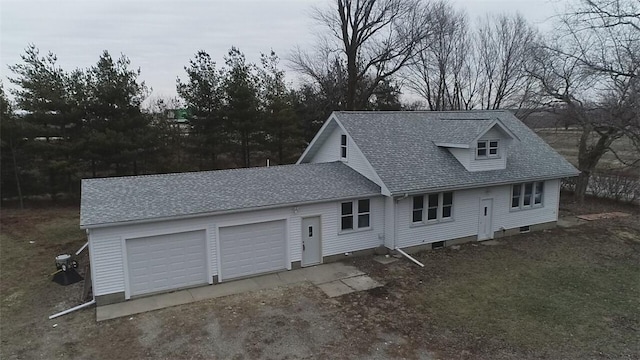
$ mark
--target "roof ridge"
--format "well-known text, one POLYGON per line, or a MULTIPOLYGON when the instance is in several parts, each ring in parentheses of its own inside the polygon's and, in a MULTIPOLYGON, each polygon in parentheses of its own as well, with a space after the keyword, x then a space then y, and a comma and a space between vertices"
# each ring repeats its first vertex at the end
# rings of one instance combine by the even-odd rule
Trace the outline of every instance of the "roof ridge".
POLYGON ((280 168, 298 166, 302 166, 326 164, 332 164, 341 162, 339 161, 332 161, 334 162, 313 163, 287 164, 264 166, 256 166, 245 168, 244 167, 238 168, 221 169, 211 170, 193 171, 177 172, 153 174, 133 175, 119 176, 88 178, 80 179, 83 181, 106 180, 111 179, 128 179, 133 178, 138 179, 143 178, 166 177, 172 177, 193 174, 215 173, 245 171, 263 169, 280 168))
POLYGON ((419 113, 428 113, 432 114, 437 113, 459 113, 482 112, 510 112, 509 110, 501 109, 491 109, 487 110, 481 109, 473 109, 471 110, 434 110, 436 111, 428 110, 381 110, 377 111, 355 110, 338 110, 333 112, 337 113, 341 113, 354 114, 360 113, 369 114, 377 114, 400 113, 406 114, 419 113))

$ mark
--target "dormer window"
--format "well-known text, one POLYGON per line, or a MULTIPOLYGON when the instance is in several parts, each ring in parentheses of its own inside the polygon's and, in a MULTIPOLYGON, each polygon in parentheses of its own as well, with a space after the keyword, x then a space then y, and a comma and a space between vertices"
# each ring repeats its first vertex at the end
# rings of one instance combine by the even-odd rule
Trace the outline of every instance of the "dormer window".
POLYGON ((341 159, 346 159, 347 157, 347 136, 344 134, 342 134, 341 137, 341 143, 340 147, 341 155, 341 159))
POLYGON ((499 158, 499 153, 498 149, 499 145, 499 140, 481 140, 477 142, 476 154, 476 158, 478 159, 499 158))

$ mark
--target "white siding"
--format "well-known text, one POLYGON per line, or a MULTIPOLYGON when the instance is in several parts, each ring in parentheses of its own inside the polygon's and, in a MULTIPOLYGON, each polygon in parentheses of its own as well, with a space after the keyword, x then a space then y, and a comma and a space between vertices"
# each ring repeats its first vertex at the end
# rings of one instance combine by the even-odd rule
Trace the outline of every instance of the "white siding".
POLYGON ((264 221, 287 219, 287 257, 289 262, 301 261, 301 218, 320 215, 322 224, 321 235, 322 255, 327 256, 377 247, 383 243, 384 233, 384 197, 371 198, 371 229, 343 233, 339 233, 340 203, 335 202, 298 206, 297 211, 293 205, 289 207, 199 218, 167 221, 143 224, 91 229, 89 233, 90 254, 94 279, 94 291, 97 296, 125 291, 125 283, 123 239, 202 229, 206 229, 207 239, 207 247, 209 255, 210 275, 218 275, 216 240, 217 227, 238 225, 264 221))
MULTIPOLYGON (((506 168, 506 157, 504 153, 504 149, 501 149, 502 153, 499 158, 487 159, 475 159, 475 154, 472 154, 472 159, 469 164, 467 169, 473 172, 478 171, 497 170, 506 168)), ((502 141, 500 144, 502 145, 502 141)), ((472 150, 475 151, 475 149, 472 150)))
POLYGON ((472 152, 470 149, 460 148, 448 148, 448 149, 451 153, 465 168, 465 169, 469 170, 470 157, 472 152))
POLYGON ((395 228, 396 220, 395 216, 396 212, 396 200, 392 197, 384 197, 384 217, 385 225, 384 240, 384 244, 387 248, 391 249, 395 249, 395 228))
MULTIPOLYGON (((375 172, 362 153, 357 147, 350 137, 347 141, 347 156, 346 160, 341 158, 340 154, 341 138, 341 134, 346 134, 341 128, 337 126, 331 132, 315 154, 309 162, 314 163, 326 162, 343 161, 347 165, 384 189, 384 185, 379 177, 375 172)), ((384 191, 382 192, 388 194, 388 192, 384 191)))
POLYGON ((94 232, 90 231, 89 240, 89 248, 91 260, 91 267, 93 279, 93 290, 96 295, 106 294, 124 291, 124 263, 123 263, 121 238, 115 234, 101 236, 100 241, 92 241, 94 232))
MULTIPOLYGON (((311 163, 315 163, 332 162, 336 161, 341 160, 340 153, 340 136, 342 132, 341 128, 337 126, 334 126, 330 133, 326 138, 323 144, 319 148, 309 162, 311 163)), ((347 152, 348 157, 350 152, 348 147, 347 152)), ((329 128, 326 129, 329 131, 329 128)))
POLYGON ((435 224, 415 226, 411 223, 412 215, 412 197, 402 200, 398 203, 397 240, 396 244, 401 247, 406 247, 470 236, 478 235, 479 208, 480 198, 493 198, 493 221, 492 225, 493 231, 498 231, 502 228, 508 229, 548 222, 557 221, 559 194, 559 180, 545 181, 543 207, 526 210, 510 211, 510 198, 511 186, 508 185, 476 189, 454 191, 453 221, 443 222, 435 224))
POLYGON ((510 145, 512 141, 500 130, 495 126, 482 136, 479 140, 499 140, 499 158, 491 159, 476 159, 476 151, 477 143, 470 144, 471 148, 467 149, 461 148, 448 148, 449 152, 470 172, 504 169, 506 168, 507 157, 510 145))

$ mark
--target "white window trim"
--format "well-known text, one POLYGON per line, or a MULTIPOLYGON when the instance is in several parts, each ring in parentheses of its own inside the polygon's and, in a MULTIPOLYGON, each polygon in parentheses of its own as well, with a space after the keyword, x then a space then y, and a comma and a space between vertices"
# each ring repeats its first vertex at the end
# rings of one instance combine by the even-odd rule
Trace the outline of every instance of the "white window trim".
POLYGON ((500 139, 482 139, 484 140, 479 140, 476 142, 475 153, 475 159, 478 160, 497 159, 501 158, 501 152, 500 139), (482 156, 478 155, 478 143, 484 143, 485 145, 486 155, 482 156), (490 152, 490 148, 491 150, 490 143, 493 142, 497 142, 496 153, 495 155, 491 155, 490 152))
POLYGON ((416 222, 413 221, 413 214, 414 210, 413 205, 413 197, 411 204, 411 223, 410 227, 415 227, 434 224, 439 223, 450 222, 454 221, 455 201, 455 192, 451 191, 447 191, 438 193, 438 202, 437 215, 436 219, 427 220, 429 207, 429 203, 428 199, 429 195, 433 195, 437 193, 432 193, 421 195, 415 195, 418 196, 423 196, 422 219, 423 220, 416 222), (444 193, 452 193, 451 212, 450 217, 444 218, 442 216, 444 206, 443 202, 444 198, 444 193))
POLYGON ((341 134, 340 137, 340 159, 344 161, 346 161, 348 156, 348 137, 345 135, 347 134, 341 134), (342 144, 342 140, 345 139, 344 144, 342 144), (344 152, 344 157, 343 155, 344 152))
POLYGON ((367 198, 362 199, 358 199, 350 201, 343 201, 339 202, 338 211, 339 211, 338 228, 338 234, 343 234, 371 230, 372 228, 372 200, 367 198), (342 203, 352 203, 352 229, 342 229, 342 218, 349 215, 342 215, 342 203), (358 227, 358 216, 361 215, 365 215, 365 214, 369 215, 369 226, 365 227, 358 227), (358 200, 369 200, 369 211, 361 213, 359 211, 358 200))
POLYGON ((534 209, 540 208, 544 207, 545 188, 544 181, 536 181, 532 182, 528 182, 524 183, 512 184, 510 188, 509 199, 509 205, 510 211, 518 211, 534 209), (512 207, 513 195, 514 186, 519 185, 520 187, 519 205, 516 207, 512 207), (529 205, 524 205, 525 187, 528 184, 532 184, 531 200, 529 205), (541 202, 538 204, 535 203, 535 198, 537 186, 541 182, 543 187, 541 195, 541 202))

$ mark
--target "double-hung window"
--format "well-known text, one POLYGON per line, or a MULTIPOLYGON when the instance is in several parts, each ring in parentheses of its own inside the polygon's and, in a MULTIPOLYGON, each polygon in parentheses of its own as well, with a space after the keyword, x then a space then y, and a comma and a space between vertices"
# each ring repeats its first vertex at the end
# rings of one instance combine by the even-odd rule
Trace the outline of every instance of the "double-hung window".
POLYGON ((341 230, 344 231, 368 228, 370 227, 370 218, 371 212, 369 199, 360 199, 362 200, 350 201, 341 203, 341 230))
POLYGON ((527 209, 535 207, 541 207, 543 204, 543 200, 544 182, 527 182, 529 183, 516 184, 512 185, 511 202, 511 209, 515 210, 520 209, 527 209))
POLYGON ((420 195, 422 196, 414 196, 413 199, 413 213, 412 222, 416 223, 418 222, 422 222, 423 220, 424 200, 424 196, 420 195))
POLYGON ((477 142, 476 153, 476 158, 480 159, 497 158, 499 157, 499 140, 481 140, 477 142))
POLYGON ((347 138, 346 134, 342 134, 341 136, 340 155, 341 159, 347 159, 347 138))
POLYGON ((413 202, 412 223, 429 223, 451 219, 453 210, 453 192, 445 192, 443 193, 436 193, 424 195, 418 195, 413 197, 413 202))

